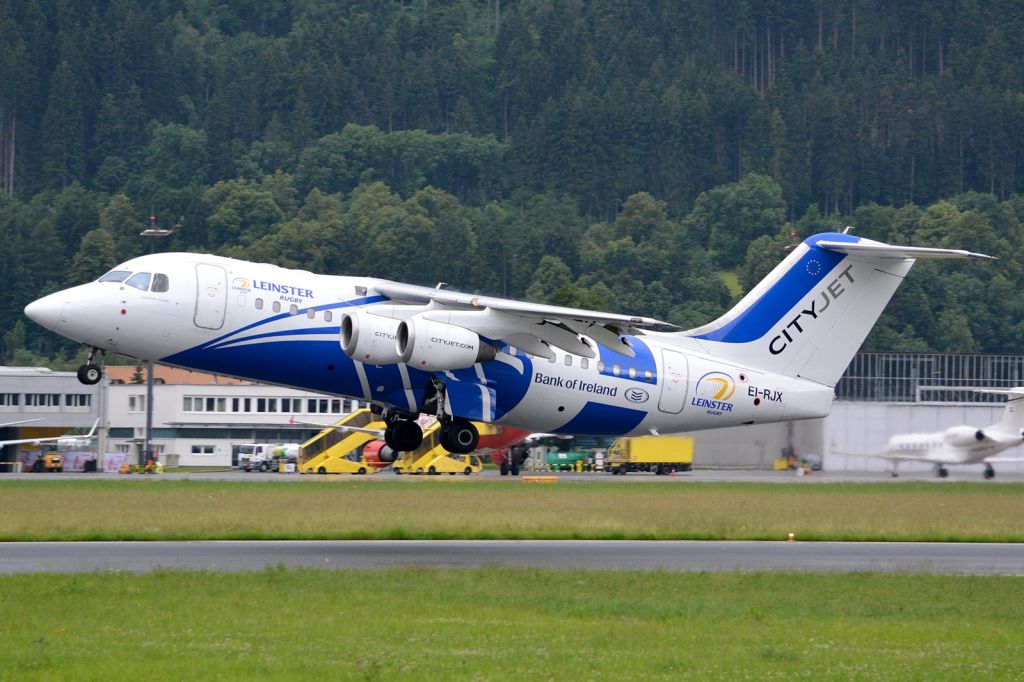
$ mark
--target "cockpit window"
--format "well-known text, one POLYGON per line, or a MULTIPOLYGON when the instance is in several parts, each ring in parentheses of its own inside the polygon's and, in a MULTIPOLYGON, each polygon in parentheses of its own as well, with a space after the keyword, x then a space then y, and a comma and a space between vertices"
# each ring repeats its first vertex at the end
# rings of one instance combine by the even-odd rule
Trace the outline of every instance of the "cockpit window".
POLYGON ((98 281, 101 282, 122 282, 131 275, 131 271, 121 270, 112 270, 101 277, 98 281))
POLYGON ((153 292, 167 292, 169 289, 169 280, 167 275, 159 273, 154 274, 151 290, 153 292))
POLYGON ((126 285, 145 291, 149 289, 152 274, 147 272, 139 272, 131 276, 125 283, 126 285))

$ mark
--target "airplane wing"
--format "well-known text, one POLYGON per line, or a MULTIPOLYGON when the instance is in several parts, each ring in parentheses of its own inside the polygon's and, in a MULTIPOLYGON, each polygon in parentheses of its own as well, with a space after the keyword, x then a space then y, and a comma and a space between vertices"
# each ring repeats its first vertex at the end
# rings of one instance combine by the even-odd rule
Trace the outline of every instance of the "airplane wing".
POLYGON ((653 318, 615 314, 490 297, 388 281, 379 281, 372 287, 395 302, 413 304, 433 304, 433 308, 421 313, 428 319, 461 326, 489 338, 498 339, 532 354, 550 359, 554 357, 551 346, 590 358, 596 357, 595 350, 579 337, 586 336, 622 355, 634 357, 635 353, 622 337, 628 335, 641 335, 646 327, 678 328, 673 325, 653 318))
MULTIPOLYGON (((46 442, 57 442, 92 438, 100 420, 97 418, 88 434, 84 435, 67 435, 47 437, 10 440, 0 440, 0 448, 7 445, 26 444, 40 444, 46 442)), ((24 420, 27 421, 39 421, 37 420, 24 420)))
POLYGON ((22 424, 39 421, 40 421, 44 418, 35 418, 33 419, 27 419, 15 421, 10 422, 0 423, 0 428, 2 428, 22 424))
POLYGON ((379 438, 384 438, 384 429, 372 429, 368 428, 344 425, 315 423, 315 422, 298 421, 294 423, 317 427, 323 429, 332 429, 340 431, 364 433, 375 436, 379 438))

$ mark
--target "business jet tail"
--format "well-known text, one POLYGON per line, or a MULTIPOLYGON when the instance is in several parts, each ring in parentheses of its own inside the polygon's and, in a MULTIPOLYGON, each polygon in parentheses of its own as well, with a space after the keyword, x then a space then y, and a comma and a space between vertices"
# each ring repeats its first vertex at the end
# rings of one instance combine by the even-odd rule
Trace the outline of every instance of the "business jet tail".
POLYGON ((841 233, 825 233, 809 237, 800 244, 732 309, 710 324, 681 333, 694 338, 709 354, 787 376, 798 376, 833 388, 916 259, 978 258, 992 259, 986 255, 959 250, 896 246, 841 233))

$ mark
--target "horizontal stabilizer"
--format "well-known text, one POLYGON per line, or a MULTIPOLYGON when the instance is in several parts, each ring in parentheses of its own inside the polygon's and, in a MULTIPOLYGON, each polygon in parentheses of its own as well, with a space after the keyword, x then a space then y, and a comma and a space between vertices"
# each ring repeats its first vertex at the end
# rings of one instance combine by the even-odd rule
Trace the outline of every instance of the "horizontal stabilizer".
POLYGON ((817 246, 828 250, 853 255, 860 255, 878 258, 920 259, 949 259, 966 258, 994 260, 995 257, 964 250, 921 247, 897 246, 876 242, 863 240, 858 242, 822 241, 817 241, 817 246))

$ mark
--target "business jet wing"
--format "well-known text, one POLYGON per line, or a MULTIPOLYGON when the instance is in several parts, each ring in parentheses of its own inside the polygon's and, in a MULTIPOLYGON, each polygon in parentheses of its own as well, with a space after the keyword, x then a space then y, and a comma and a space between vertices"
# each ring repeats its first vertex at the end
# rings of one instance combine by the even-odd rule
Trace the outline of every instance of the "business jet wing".
MULTIPOLYGON (((0 440, 0 447, 9 445, 26 444, 40 444, 46 442, 55 442, 68 441, 92 438, 100 420, 97 418, 88 434, 84 435, 66 435, 46 437, 9 440, 0 440)), ((37 420, 23 420, 26 421, 39 421, 37 420)), ((24 423, 22 422, 13 422, 16 423, 24 423)))
POLYGON ((385 429, 375 429, 338 424, 327 424, 312 422, 298 421, 294 423, 325 429, 333 429, 338 431, 363 433, 375 436, 379 438, 384 438, 385 429))
POLYGON ((498 339, 532 354, 550 359, 554 357, 550 347, 554 346, 575 354, 591 358, 596 356, 595 350, 579 337, 586 336, 620 354, 634 358, 635 353, 622 337, 628 335, 642 335, 645 327, 677 327, 654 318, 614 314, 588 310, 518 301, 387 281, 379 281, 373 286, 378 292, 397 302, 413 304, 434 304, 435 308, 422 313, 425 318, 467 328, 487 338, 498 339))
POLYGON ((10 422, 0 423, 0 428, 2 428, 33 422, 40 421, 44 418, 36 418, 32 419, 27 419, 15 421, 10 422))

